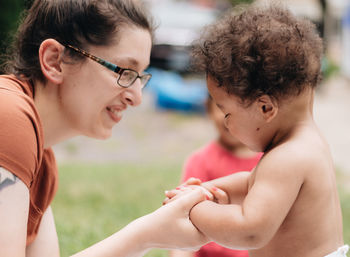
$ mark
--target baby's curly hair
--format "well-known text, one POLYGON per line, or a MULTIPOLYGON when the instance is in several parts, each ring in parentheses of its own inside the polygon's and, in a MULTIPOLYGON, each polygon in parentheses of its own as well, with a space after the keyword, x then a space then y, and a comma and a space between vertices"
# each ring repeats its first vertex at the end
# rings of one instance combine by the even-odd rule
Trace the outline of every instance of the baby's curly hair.
POLYGON ((316 87, 321 77, 321 60, 323 49, 322 41, 318 34, 314 25, 308 20, 296 17, 284 7, 275 5, 264 8, 255 6, 251 6, 240 13, 232 12, 214 24, 207 27, 199 40, 193 44, 192 55, 192 64, 195 69, 206 73, 217 81, 219 87, 223 87, 229 94, 233 94, 239 97, 243 103, 251 103, 260 96, 267 94, 278 101, 290 96, 296 96, 307 87, 316 87))

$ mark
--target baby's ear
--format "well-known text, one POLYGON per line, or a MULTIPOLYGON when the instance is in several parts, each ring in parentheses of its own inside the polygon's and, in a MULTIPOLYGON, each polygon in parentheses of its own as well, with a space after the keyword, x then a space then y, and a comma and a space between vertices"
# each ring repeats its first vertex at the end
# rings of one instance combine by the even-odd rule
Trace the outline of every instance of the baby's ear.
POLYGON ((262 116, 264 120, 268 123, 273 120, 276 116, 278 112, 278 105, 276 101, 274 99, 267 95, 262 95, 264 96, 259 97, 257 101, 257 105, 259 112, 262 116))
POLYGON ((39 58, 42 72, 45 78, 55 84, 61 84, 63 80, 62 72, 61 67, 61 61, 64 50, 64 46, 63 46, 57 41, 53 39, 45 39, 41 44, 39 50, 39 58))

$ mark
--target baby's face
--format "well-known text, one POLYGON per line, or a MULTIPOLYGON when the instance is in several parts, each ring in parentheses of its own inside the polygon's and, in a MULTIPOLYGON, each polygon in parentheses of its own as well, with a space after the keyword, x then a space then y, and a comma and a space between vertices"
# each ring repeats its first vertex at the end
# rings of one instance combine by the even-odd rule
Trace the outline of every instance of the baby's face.
POLYGON ((219 135, 220 140, 227 146, 230 147, 235 148, 243 145, 235 136, 231 134, 225 125, 224 120, 224 114, 217 106, 214 101, 211 101, 209 115, 216 127, 219 135))
POLYGON ((254 103, 248 107, 243 105, 238 97, 234 95, 227 93, 222 87, 218 87, 216 81, 209 76, 207 80, 207 84, 208 90, 213 100, 216 104, 223 114, 224 125, 229 130, 230 134, 235 136, 237 140, 248 146, 252 150, 261 151, 260 127, 261 127, 263 121, 260 116, 260 114, 254 103))

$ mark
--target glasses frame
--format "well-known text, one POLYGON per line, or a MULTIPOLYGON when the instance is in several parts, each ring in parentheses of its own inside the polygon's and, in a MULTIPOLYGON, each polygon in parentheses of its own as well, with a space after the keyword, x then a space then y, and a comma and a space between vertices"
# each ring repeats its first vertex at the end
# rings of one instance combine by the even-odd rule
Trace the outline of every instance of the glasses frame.
POLYGON ((142 87, 143 89, 147 84, 152 76, 150 73, 146 73, 142 75, 141 75, 136 71, 132 69, 130 69, 122 68, 101 58, 100 58, 89 53, 84 50, 78 48, 68 44, 63 46, 73 50, 78 53, 84 56, 89 58, 94 61, 100 64, 110 70, 118 74, 119 76, 117 80, 118 85, 124 88, 126 88, 131 87, 138 78, 140 78, 142 87), (137 75, 128 85, 124 85, 120 84, 120 79, 125 71, 131 71, 137 74, 137 75))

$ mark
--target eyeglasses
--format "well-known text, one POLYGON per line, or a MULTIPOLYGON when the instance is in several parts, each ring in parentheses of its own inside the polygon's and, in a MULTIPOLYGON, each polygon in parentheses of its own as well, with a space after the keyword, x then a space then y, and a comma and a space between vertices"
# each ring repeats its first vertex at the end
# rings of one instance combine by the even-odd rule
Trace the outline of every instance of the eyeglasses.
POLYGON ((126 69, 119 67, 116 65, 100 58, 88 53, 85 51, 81 49, 75 47, 68 44, 69 45, 64 45, 67 47, 75 51, 80 54, 93 60, 119 75, 117 82, 119 86, 126 88, 132 86, 135 81, 140 77, 142 88, 144 88, 150 79, 151 79, 152 75, 148 73, 141 75, 136 71, 131 69, 126 69))

